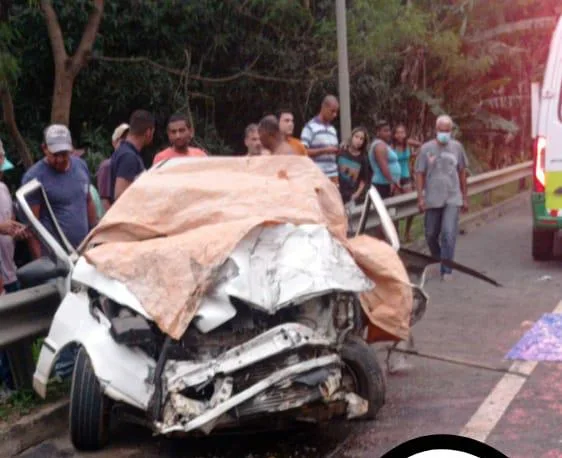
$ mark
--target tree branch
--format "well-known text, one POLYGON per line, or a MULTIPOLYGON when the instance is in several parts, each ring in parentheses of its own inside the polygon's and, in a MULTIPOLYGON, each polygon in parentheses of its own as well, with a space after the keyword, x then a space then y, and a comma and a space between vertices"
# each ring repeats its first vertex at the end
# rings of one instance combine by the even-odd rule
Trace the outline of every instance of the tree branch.
POLYGON ((50 0, 41 0, 40 5, 42 11, 46 22, 49 37, 52 49, 55 66, 60 68, 64 67, 65 63, 68 58, 68 56, 65 49, 62 31, 56 13, 50 0))
POLYGON ((9 88, 3 84, 0 88, 0 100, 2 104, 3 119, 10 134, 13 140, 19 155, 26 169, 30 168, 33 164, 33 159, 29 149, 25 141, 18 128, 15 116, 13 101, 9 88))
POLYGON ((104 5, 104 0, 93 0, 93 9, 89 16, 88 22, 83 33, 78 47, 71 59, 71 71, 75 77, 83 66, 84 67, 87 62, 87 57, 92 51, 93 46, 95 42, 100 23, 103 15, 104 5))
MULTIPOLYGON (((207 83, 216 84, 222 84, 231 82, 244 77, 257 80, 295 84, 302 82, 302 80, 264 75, 249 71, 256 63, 259 58, 259 55, 246 69, 232 75, 221 77, 206 77, 199 75, 190 75, 190 79, 207 83)), ((92 60, 96 60, 104 62, 131 63, 145 63, 153 67, 171 74, 182 76, 186 70, 166 66, 153 61, 146 57, 121 57, 99 56, 95 55, 90 57, 92 60)))

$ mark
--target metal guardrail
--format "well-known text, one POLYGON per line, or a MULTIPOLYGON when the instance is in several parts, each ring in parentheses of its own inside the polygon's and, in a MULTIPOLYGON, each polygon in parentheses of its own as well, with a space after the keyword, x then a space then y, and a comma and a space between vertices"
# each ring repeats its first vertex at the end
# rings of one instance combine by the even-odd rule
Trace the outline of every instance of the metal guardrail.
POLYGON ((35 287, 29 288, 2 296, 0 300, 0 348, 6 347, 23 339, 45 333, 48 329, 61 300, 59 289, 55 283, 49 283, 35 287))
MULTIPOLYGON (((532 161, 528 161, 523 163, 473 176, 468 178, 468 195, 471 196, 494 190, 495 189, 528 177, 532 175, 532 161)), ((409 216, 413 216, 419 214, 416 191, 388 198, 383 200, 388 212, 393 220, 398 220, 409 216)), ((380 225, 380 219, 377 213, 370 211, 371 203, 367 196, 365 204, 361 207, 356 207, 351 210, 349 217, 349 226, 355 228, 361 228, 358 232, 374 228, 380 225)))
POLYGON ((0 348, 6 351, 14 385, 17 389, 30 387, 35 364, 33 360, 32 349, 34 338, 45 335, 50 327, 53 317, 60 304, 61 299, 60 290, 54 282, 3 295, 0 299, 0 348))

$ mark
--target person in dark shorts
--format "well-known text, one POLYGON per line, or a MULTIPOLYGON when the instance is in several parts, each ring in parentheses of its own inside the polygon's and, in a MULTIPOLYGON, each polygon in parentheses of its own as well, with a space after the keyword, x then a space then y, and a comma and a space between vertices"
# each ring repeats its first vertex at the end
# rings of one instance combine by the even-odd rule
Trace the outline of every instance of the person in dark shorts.
POLYGON ((353 202, 358 202, 365 189, 369 184, 369 166, 367 156, 368 133, 365 127, 358 127, 353 130, 349 139, 341 148, 337 158, 339 181, 339 187, 344 205, 353 202))

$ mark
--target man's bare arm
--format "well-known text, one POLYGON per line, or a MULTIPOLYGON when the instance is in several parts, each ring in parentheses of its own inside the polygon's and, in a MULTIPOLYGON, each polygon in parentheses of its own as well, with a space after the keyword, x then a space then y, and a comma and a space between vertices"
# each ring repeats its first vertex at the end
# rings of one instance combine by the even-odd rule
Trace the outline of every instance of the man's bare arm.
POLYGON ((92 227, 96 225, 97 223, 97 213, 95 205, 90 192, 88 192, 87 199, 87 206, 88 218, 89 226, 92 227))
POLYGON ((468 198, 467 173, 467 169, 465 168, 461 168, 458 173, 461 191, 464 200, 468 198))
POLYGON ((468 211, 468 197, 467 174, 467 169, 464 167, 459 169, 458 173, 460 186, 463 202, 462 208, 464 211, 468 211))
POLYGON ((116 178, 114 194, 115 194, 114 200, 117 200, 123 193, 131 184, 132 182, 129 181, 123 178, 117 177, 119 178, 116 178))
POLYGON ((423 192, 425 181, 425 173, 419 172, 417 172, 415 181, 416 189, 418 196, 418 200, 422 195, 423 197, 423 192))
POLYGON ((111 201, 110 203, 109 199, 103 198, 101 200, 103 207, 105 210, 107 212, 111 206, 111 201))
POLYGON ((425 212, 425 200, 423 194, 424 187, 425 183, 425 173, 419 172, 417 172, 415 182, 417 194, 418 206, 421 212, 425 212))
POLYGON ((307 149, 309 157, 313 157, 325 154, 336 154, 340 150, 336 147, 332 146, 328 147, 310 149, 307 149))

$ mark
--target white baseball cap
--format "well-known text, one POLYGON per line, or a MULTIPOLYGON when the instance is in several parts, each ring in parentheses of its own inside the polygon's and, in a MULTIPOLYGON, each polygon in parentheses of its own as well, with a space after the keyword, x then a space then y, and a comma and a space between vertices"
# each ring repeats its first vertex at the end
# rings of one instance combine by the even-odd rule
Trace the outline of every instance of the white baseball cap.
POLYGON ((45 143, 49 151, 54 154, 62 152, 69 152, 73 151, 72 138, 69 130, 66 126, 58 124, 53 124, 46 129, 44 135, 45 139, 45 143))
POLYGON ((122 123, 115 129, 112 135, 112 142, 116 142, 117 141, 123 136, 125 132, 129 130, 130 126, 126 123, 122 123))

